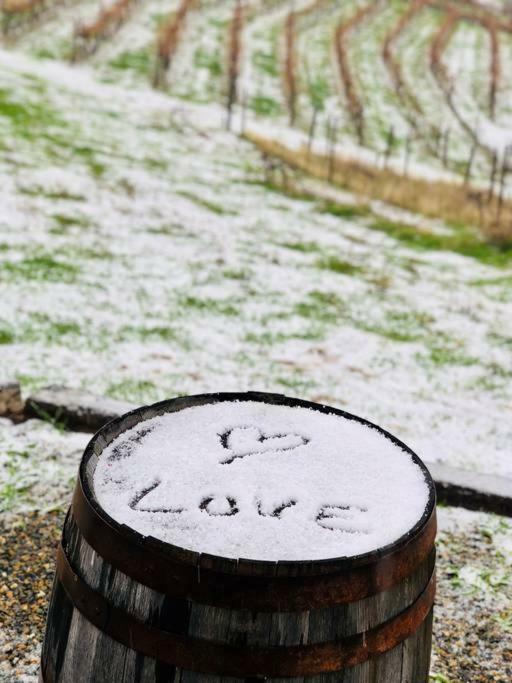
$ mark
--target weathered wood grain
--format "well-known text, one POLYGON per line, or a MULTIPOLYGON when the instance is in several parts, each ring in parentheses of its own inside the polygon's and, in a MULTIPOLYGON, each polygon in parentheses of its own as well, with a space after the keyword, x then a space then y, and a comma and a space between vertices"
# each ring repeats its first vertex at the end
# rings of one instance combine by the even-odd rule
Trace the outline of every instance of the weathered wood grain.
MULTIPOLYGON (((302 612, 261 613, 223 608, 171 599, 135 581, 106 563, 84 539, 70 514, 64 528, 65 547, 72 565, 77 573, 114 605, 150 625, 187 636, 239 646, 273 646, 310 644, 338 640, 374 627, 398 614, 411 604, 426 585, 435 564, 435 552, 406 580, 389 590, 351 604, 302 612)), ((115 681, 120 683, 168 681, 183 683, 243 683, 245 679, 194 673, 159 663, 113 640, 90 623, 70 603, 61 586, 56 581, 49 609, 48 628, 43 651, 43 662, 56 683, 71 683, 77 680, 105 683, 115 681)), ((289 679, 273 678, 274 682, 314 683, 426 683, 428 679, 432 614, 414 635, 393 649, 376 659, 340 672, 289 679)))
MULTIPOLYGON (((276 659, 279 647, 297 647, 336 643, 378 627, 410 607, 424 591, 435 568, 435 549, 412 571, 391 588, 347 604, 337 604, 294 611, 269 611, 272 607, 251 610, 242 608, 232 601, 218 601, 203 592, 182 592, 181 596, 200 595, 200 599, 187 597, 171 598, 131 578, 108 562, 86 541, 70 511, 63 529, 63 548, 74 573, 93 590, 104 598, 110 606, 151 627, 190 639, 247 649, 248 657, 252 648, 276 648, 276 659), (205 604, 209 600, 217 605, 230 605, 224 607, 205 604)), ((157 661, 138 652, 136 642, 124 644, 116 641, 88 620, 74 607, 60 582, 56 580, 50 602, 46 635, 42 651, 42 673, 46 683, 194 683, 247 683, 265 679, 261 675, 253 678, 197 673, 157 661)), ((372 660, 337 672, 290 678, 276 677, 269 679, 277 683, 427 683, 431 648, 432 612, 412 636, 372 660)), ((282 563, 276 565, 244 561, 238 562, 209 557, 200 565, 185 565, 188 572, 194 571, 193 582, 200 581, 214 564, 222 583, 230 572, 236 572, 245 585, 248 575, 264 581, 277 577, 300 582, 314 570, 310 563, 282 563)), ((138 410, 108 425, 95 439, 82 470, 83 480, 91 492, 95 467, 103 449, 121 432, 154 415, 211 400, 207 397, 190 397, 138 410)), ((383 564, 381 553, 375 553, 371 560, 375 567, 385 567, 384 576, 390 576, 389 556, 383 564)), ((182 548, 171 559, 181 567, 182 557, 188 555, 182 548)), ((146 556, 139 551, 137 563, 146 572, 146 556)), ((341 572, 340 577, 346 577, 347 563, 328 570, 341 572)), ((265 395, 265 401, 283 402, 284 397, 265 395)), ((127 571, 137 572, 132 563, 125 565, 127 571)), ((229 583, 220 587, 223 596, 229 583)), ((259 394, 251 394, 251 398, 262 400, 259 394)), ((95 546, 95 537, 88 536, 91 544, 95 546)), ((99 604, 86 592, 94 605, 99 604)), ((108 555, 108 547, 103 546, 103 552, 108 555)), ((407 558, 412 545, 407 545, 407 558)), ((132 544, 128 552, 135 552, 132 544)), ((338 590, 343 583, 335 583, 338 590)))

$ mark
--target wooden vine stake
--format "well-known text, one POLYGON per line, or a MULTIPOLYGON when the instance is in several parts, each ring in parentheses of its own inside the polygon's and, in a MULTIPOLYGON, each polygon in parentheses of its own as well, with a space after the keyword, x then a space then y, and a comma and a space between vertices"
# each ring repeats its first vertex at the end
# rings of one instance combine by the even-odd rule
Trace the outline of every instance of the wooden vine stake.
POLYGON ((308 132, 307 155, 309 161, 313 147, 318 117, 318 108, 314 107, 313 112, 308 132))
POLYGON ((297 96, 296 73, 295 38, 296 26, 296 15, 293 9, 288 14, 285 25, 285 89, 289 114, 289 122, 291 127, 295 124, 296 116, 296 100, 297 96))
POLYGON ((471 179, 472 169, 478 146, 478 141, 476 137, 475 137, 471 146, 468 161, 466 165, 465 173, 464 178, 464 185, 468 185, 471 179))
POLYGON ((512 147, 508 145, 505 149, 503 156, 500 174, 500 178, 496 217, 496 221, 498 225, 501 223, 501 217, 504 199, 505 195, 506 181, 506 177, 510 169, 509 164, 510 155, 512 151, 512 147))
POLYGON ((389 161, 395 142, 395 138, 394 127, 390 126, 386 140, 386 145, 384 155, 384 167, 387 168, 389 161))
POLYGON ((246 394, 216 394, 179 398, 136 410, 107 424, 95 435, 84 453, 72 504, 64 524, 41 659, 42 683, 126 683, 143 682, 220 683, 273 682, 428 683, 435 581, 436 496, 431 476, 421 461, 408 447, 375 425, 334 408, 273 394, 250 392, 246 394), (315 477, 306 491, 295 483, 307 477, 313 461, 315 477), (353 473, 365 464, 360 453, 370 450, 365 478, 353 473), (353 451, 344 445, 354 439, 366 443, 365 449, 353 451), (167 443, 172 432, 173 451, 158 446, 167 443), (389 454, 393 454, 393 471, 388 470, 389 454), (209 477, 215 477, 215 488, 208 485, 209 477), (313 502, 317 514, 307 512, 313 502))
POLYGON ((410 132, 406 139, 405 144, 404 156, 403 175, 407 177, 409 164, 412 148, 412 144, 413 138, 410 132))
POLYGON ((158 35, 157 46, 156 65, 152 84, 156 87, 162 87, 165 85, 167 73, 170 67, 178 46, 185 25, 186 17, 196 4, 197 0, 182 0, 177 11, 169 17, 168 21, 163 25, 158 35))
POLYGON ((497 92, 501 71, 500 49, 498 28, 495 21, 489 19, 486 23, 489 32, 491 44, 491 64, 490 68, 491 72, 490 77, 489 104, 490 115, 491 119, 495 119, 496 114, 497 92))
POLYGON ((330 129, 329 140, 328 168, 327 181, 332 183, 334 175, 336 156, 337 130, 337 122, 335 119, 331 121, 329 128, 330 129))
POLYGON ((442 163, 444 168, 448 167, 449 155, 450 129, 451 128, 447 128, 444 132, 442 139, 443 140, 442 145, 442 163))
MULTIPOLYGON (((228 62, 228 90, 226 106, 227 111, 226 128, 231 130, 233 108, 237 102, 238 96, 238 89, 237 85, 240 70, 241 50, 241 39, 244 21, 244 8, 242 0, 236 0, 235 8, 230 28, 229 39, 228 62)), ((242 132, 245 127, 244 121, 242 132)))
POLYGON ((102 41, 111 37, 118 31, 128 18, 134 0, 118 0, 112 4, 102 8, 95 19, 89 23, 79 23, 75 25, 73 39, 73 45, 71 57, 71 61, 74 62, 83 57, 93 54, 99 47, 102 41))
POLYGON ((492 199, 494 192, 495 181, 496 175, 498 168, 498 162, 497 153, 493 152, 490 172, 488 194, 487 199, 489 203, 492 199))

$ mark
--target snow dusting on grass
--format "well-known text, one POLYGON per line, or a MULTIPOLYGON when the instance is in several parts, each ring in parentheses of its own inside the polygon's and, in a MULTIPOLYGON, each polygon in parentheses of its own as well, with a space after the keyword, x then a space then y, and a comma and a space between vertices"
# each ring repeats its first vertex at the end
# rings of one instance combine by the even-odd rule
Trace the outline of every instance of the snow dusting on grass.
MULTIPOLYGON (((35 61, 11 51, 0 53, 0 128, 5 149, 0 161, 2 214, 0 221, 0 330, 2 378, 18 377, 27 391, 53 383, 85 388, 116 398, 147 403, 179 394, 252 388, 282 392, 347 408, 395 432, 426 460, 437 460, 468 469, 512 475, 510 452, 512 401, 511 375, 510 268, 503 260, 468 258, 442 246, 444 238, 408 225, 398 211, 385 218, 344 204, 286 194, 268 183, 258 155, 251 146, 222 131, 224 113, 215 105, 194 105, 145 88, 99 83, 90 67, 35 61)), ((442 229, 456 235, 459 228, 446 226, 442 229)))
MULTIPOLYGON (((178 1, 148 0, 137 5, 119 31, 82 62, 71 65, 73 27, 96 16, 97 2, 58 4, 4 40, 0 58, 0 379, 20 379, 25 394, 48 384, 63 384, 138 403, 149 403, 179 394, 254 389, 280 392, 345 408, 385 427, 405 441, 427 462, 438 461, 460 468, 512 477, 512 287, 511 253, 480 241, 476 226, 429 220, 307 180, 290 170, 270 169, 252 145, 225 131, 227 35, 234 3, 205 0, 190 12, 163 91, 152 90, 157 29, 177 9, 178 1)), ((283 0, 250 0, 243 33, 238 102, 233 119, 233 130, 257 131, 297 149, 307 140, 314 108, 318 109, 313 151, 327 152, 328 120, 337 122, 337 152, 380 166, 393 128, 389 167, 433 179, 446 178, 462 182, 472 144, 471 125, 482 143, 501 152, 511 136, 511 33, 500 30, 501 70, 493 119, 489 107, 490 38, 483 26, 461 21, 442 59, 454 82, 455 112, 430 69, 429 48, 444 19, 441 12, 428 7, 399 36, 393 50, 402 70, 404 90, 399 94, 382 59, 382 43, 409 5, 393 0, 348 34, 346 47, 356 92, 364 107, 366 147, 357 143, 333 52, 334 29, 354 15, 362 3, 296 2, 297 17, 297 122, 291 130, 282 70, 285 20, 292 6, 283 0), (442 144, 447 144, 447 168, 442 163, 442 144)), ((503 680, 511 629, 510 528, 498 517, 440 509, 441 531, 433 680, 472 683, 503 680)), ((0 423, 0 500, 7 527, 14 516, 44 553, 44 575, 50 578, 53 549, 36 535, 46 524, 55 538, 63 520, 46 511, 67 507, 87 436, 63 432, 58 422, 29 421, 21 425, 0 423)), ((13 629, 0 633, 0 646, 9 658, 0 665, 1 680, 35 680, 43 607, 39 606, 37 625, 27 623, 42 587, 20 599, 10 585, 6 590, 22 607, 13 629)), ((478 190, 488 192, 491 155, 479 146, 471 170, 478 190)), ((232 510, 232 502, 209 484, 204 493, 213 521, 232 510)), ((239 453, 257 434, 249 430, 230 436, 239 453)), ((286 503, 271 483, 263 512, 286 503)), ((298 505, 283 508, 282 519, 259 517, 270 524, 285 522, 300 510, 298 505)), ((286 445, 306 454, 311 442, 298 444, 295 427, 286 445)), ((242 495, 239 516, 259 514, 242 495)), ((241 457, 217 467, 242 469, 250 461, 241 457)), ((503 11, 501 0, 486 0, 486 6, 503 11)), ((305 494, 298 482, 288 495, 305 494)), ((21 537, 16 527, 7 541, 21 537)), ((150 494, 133 505, 148 504, 150 494)), ((235 480, 232 493, 241 496, 235 480)))

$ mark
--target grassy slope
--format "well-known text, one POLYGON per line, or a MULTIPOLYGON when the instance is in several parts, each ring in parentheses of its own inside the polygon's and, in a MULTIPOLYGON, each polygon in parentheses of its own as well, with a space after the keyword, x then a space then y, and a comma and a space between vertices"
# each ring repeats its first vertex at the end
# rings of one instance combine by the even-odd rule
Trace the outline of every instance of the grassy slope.
POLYGON ((53 381, 83 386, 117 397, 145 401, 201 390, 258 387, 298 394, 347 406, 396 430, 427 458, 441 458, 462 466, 510 472, 505 445, 508 429, 502 413, 510 409, 509 270, 436 249, 438 238, 408 239, 403 215, 392 219, 290 197, 268 189, 258 155, 247 145, 221 132, 222 112, 214 108, 193 107, 158 94, 95 83, 87 71, 13 60, 12 55, 2 57, 0 124, 7 147, 1 161, 3 214, 0 225, 0 280, 3 291, 0 332, 3 376, 18 375, 27 390, 53 381))

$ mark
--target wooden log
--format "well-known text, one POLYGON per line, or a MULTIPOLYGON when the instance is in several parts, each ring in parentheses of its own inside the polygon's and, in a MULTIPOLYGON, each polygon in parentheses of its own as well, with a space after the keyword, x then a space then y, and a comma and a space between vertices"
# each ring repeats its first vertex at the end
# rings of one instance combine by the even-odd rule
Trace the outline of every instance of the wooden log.
MULTIPOLYGON (((45 683, 167 681, 186 683, 237 683, 260 680, 324 683, 428 683, 435 577, 435 492, 429 475, 419 459, 406 446, 372 424, 331 408, 272 394, 243 394, 219 394, 181 398, 136 410, 108 424, 95 435, 84 453, 73 502, 65 522, 42 652, 41 677, 45 683), (110 517, 99 503, 93 478, 105 450, 123 433, 137 426, 137 434, 147 434, 140 422, 187 408, 214 404, 226 401, 247 401, 303 408, 341 416, 371 427, 408 453, 422 470, 428 487, 428 503, 420 520, 397 541, 357 556, 308 561, 248 560, 202 554, 144 535, 110 517)), ((232 430, 219 436, 226 449, 229 445, 232 430)), ((283 436, 264 437, 262 431, 258 443, 283 436)), ((305 438, 290 449, 308 446, 305 438)), ((225 459, 221 467, 231 467, 232 460, 225 459)), ((114 457, 128 457, 124 450, 114 457)), ((143 499, 133 500, 134 508, 143 499)))
POLYGON ((21 394, 21 388, 19 382, 14 381, 10 382, 0 382, 0 417, 8 417, 12 419, 21 419, 24 407, 24 405, 21 394))
POLYGON ((111 420, 118 417, 134 408, 134 404, 127 402, 96 395, 86 391, 57 385, 51 385, 40 390, 28 397, 25 407, 25 417, 51 419, 62 424, 67 428, 88 432, 95 432, 111 420))

